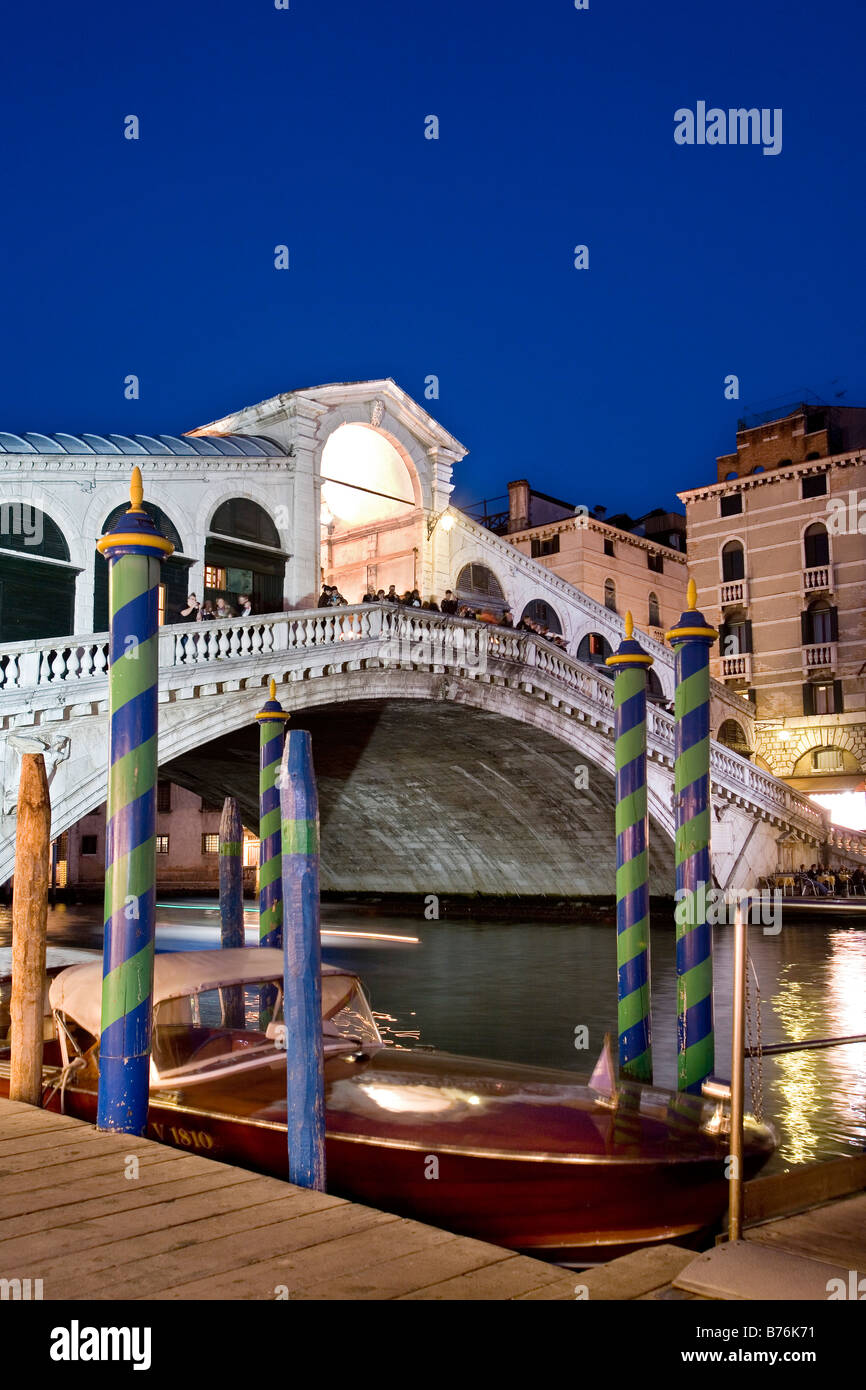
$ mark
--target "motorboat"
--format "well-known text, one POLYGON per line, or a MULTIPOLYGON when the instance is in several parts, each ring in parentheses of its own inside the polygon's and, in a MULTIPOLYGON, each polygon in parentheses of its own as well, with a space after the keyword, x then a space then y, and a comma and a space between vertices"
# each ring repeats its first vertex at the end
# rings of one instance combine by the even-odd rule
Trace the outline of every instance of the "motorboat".
MULTIPOLYGON (((552 1261, 585 1266, 651 1243, 696 1241, 719 1224, 728 1202, 729 1106, 718 1099, 677 1093, 616 1078, 609 1050, 587 1082, 569 1072, 384 1044, 359 977, 335 965, 322 967, 322 1023, 325 1064, 327 1188, 336 1195, 552 1261)), ((148 1138, 280 1178, 287 1177, 286 1031, 282 1021, 283 957, 279 949, 245 948, 160 953, 155 957, 148 1138)), ((52 971, 46 1002, 44 1104, 91 1123, 96 1117, 103 960, 99 958, 52 971)), ((746 1117, 745 1176, 752 1177, 772 1154, 776 1140, 771 1127, 746 1117)), ((0 1054, 0 1093, 8 1094, 8 1049, 0 1054)))

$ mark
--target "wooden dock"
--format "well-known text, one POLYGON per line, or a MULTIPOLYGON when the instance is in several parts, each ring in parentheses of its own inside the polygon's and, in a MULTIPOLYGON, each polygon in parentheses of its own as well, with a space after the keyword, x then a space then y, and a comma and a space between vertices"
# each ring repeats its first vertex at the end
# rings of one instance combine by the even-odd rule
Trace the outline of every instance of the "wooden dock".
POLYGON ((537 1300, 574 1298, 578 1275, 510 1251, 150 1141, 99 1132, 83 1122, 22 1104, 0 1100, 0 1279, 41 1279, 43 1299, 71 1301, 136 1300, 537 1300))

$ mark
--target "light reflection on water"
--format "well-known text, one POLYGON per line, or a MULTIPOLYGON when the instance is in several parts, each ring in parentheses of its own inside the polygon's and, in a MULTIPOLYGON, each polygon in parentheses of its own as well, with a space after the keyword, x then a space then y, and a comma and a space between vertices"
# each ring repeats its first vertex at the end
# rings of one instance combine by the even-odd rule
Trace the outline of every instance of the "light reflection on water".
MULTIPOLYGON (((413 917, 379 917, 367 910, 346 906, 323 909, 324 958, 354 969, 364 981, 384 1037, 399 1046, 433 1046, 458 1053, 563 1068, 587 1077, 601 1048, 605 1031, 616 1032, 615 931, 610 925, 539 922, 435 922, 413 917), (418 945, 332 936, 327 929, 419 937, 418 945), (575 1028, 583 1024, 589 1029, 589 1051, 574 1051, 575 1028)), ((861 928, 797 925, 770 936, 751 928, 749 943, 760 986, 763 1043, 866 1032, 866 935, 861 928)), ((763 1059, 764 1114, 780 1131, 780 1149, 770 1168, 862 1152, 866 1143, 866 1044, 763 1059)), ((672 1089, 676 1086, 674 932, 654 923, 652 963, 655 1083, 672 1089)), ((193 949, 218 946, 217 914, 185 904, 158 909, 157 949, 193 949)), ((729 1076, 733 932, 721 926, 714 933, 717 1075, 729 1076)), ((58 906, 49 913, 49 940, 53 946, 102 947, 99 906, 58 906)), ((0 947, 11 944, 11 914, 0 908, 0 947)), ((256 911, 246 913, 248 944, 257 941, 256 911)))

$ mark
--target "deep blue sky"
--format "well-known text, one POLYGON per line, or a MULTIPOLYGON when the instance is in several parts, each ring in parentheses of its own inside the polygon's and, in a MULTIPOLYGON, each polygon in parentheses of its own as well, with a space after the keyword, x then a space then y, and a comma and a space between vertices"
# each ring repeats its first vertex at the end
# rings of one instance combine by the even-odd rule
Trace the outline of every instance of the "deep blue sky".
POLYGON ((180 432, 280 391, 337 380, 390 376, 423 404, 424 376, 439 375, 441 397, 427 406, 471 451, 457 476, 459 501, 503 493, 507 479, 526 476, 543 491, 635 512, 672 501, 675 490, 713 478, 715 454, 733 449, 736 416, 770 398, 796 399, 803 389, 866 404, 863 1, 733 0, 715 5, 599 0, 576 12, 572 0, 365 0, 293 0, 287 12, 267 0, 26 6, 19 0, 5 12, 3 77, 2 352, 0 429, 180 432), (771 158, 755 147, 679 147, 672 140, 676 107, 707 105, 783 108, 783 152, 771 158), (123 118, 134 112, 142 124, 138 143, 123 139, 123 118), (574 244, 590 245, 590 271, 572 269, 574 244), (275 244, 290 245, 291 270, 273 269, 275 244), (141 400, 124 401, 123 377, 140 376, 141 400), (724 400, 723 379, 739 374, 741 401, 724 400), (441 119, 439 142, 423 139, 424 116, 441 119))

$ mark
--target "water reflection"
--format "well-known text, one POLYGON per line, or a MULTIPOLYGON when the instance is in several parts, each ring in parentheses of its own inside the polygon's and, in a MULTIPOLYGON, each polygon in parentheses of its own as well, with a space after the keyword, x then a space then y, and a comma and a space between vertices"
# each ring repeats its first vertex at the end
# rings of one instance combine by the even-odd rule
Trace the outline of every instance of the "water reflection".
MULTIPOLYGON (((531 922, 429 922, 419 918, 378 917, 372 912, 346 906, 323 909, 324 958, 355 970, 365 981, 383 1037, 398 1047, 433 1046, 463 1054, 557 1067, 588 1077, 608 1032, 616 1031, 615 932, 608 925, 531 922), (575 1050, 575 1029, 582 1025, 588 1032, 588 1049, 575 1050)), ((787 926, 775 937, 750 928, 750 947, 760 986, 763 1044, 866 1031, 866 935, 859 928, 787 926)), ((771 1168, 860 1152, 866 1143, 866 1044, 763 1059, 764 1115, 779 1128, 781 1143, 771 1168)), ((676 1088, 674 928, 653 924, 654 1080, 659 1087, 676 1088)), ((185 903, 159 908, 157 942, 160 949, 199 949, 218 945, 218 917, 208 906, 185 903)), ((733 932, 721 926, 714 931, 717 1075, 729 1076, 733 932)), ((59 905, 50 912, 49 937, 53 946, 102 948, 99 906, 59 905)), ((0 947, 11 944, 11 913, 0 908, 0 947)), ((258 940, 255 909, 246 913, 247 943, 258 940)))

